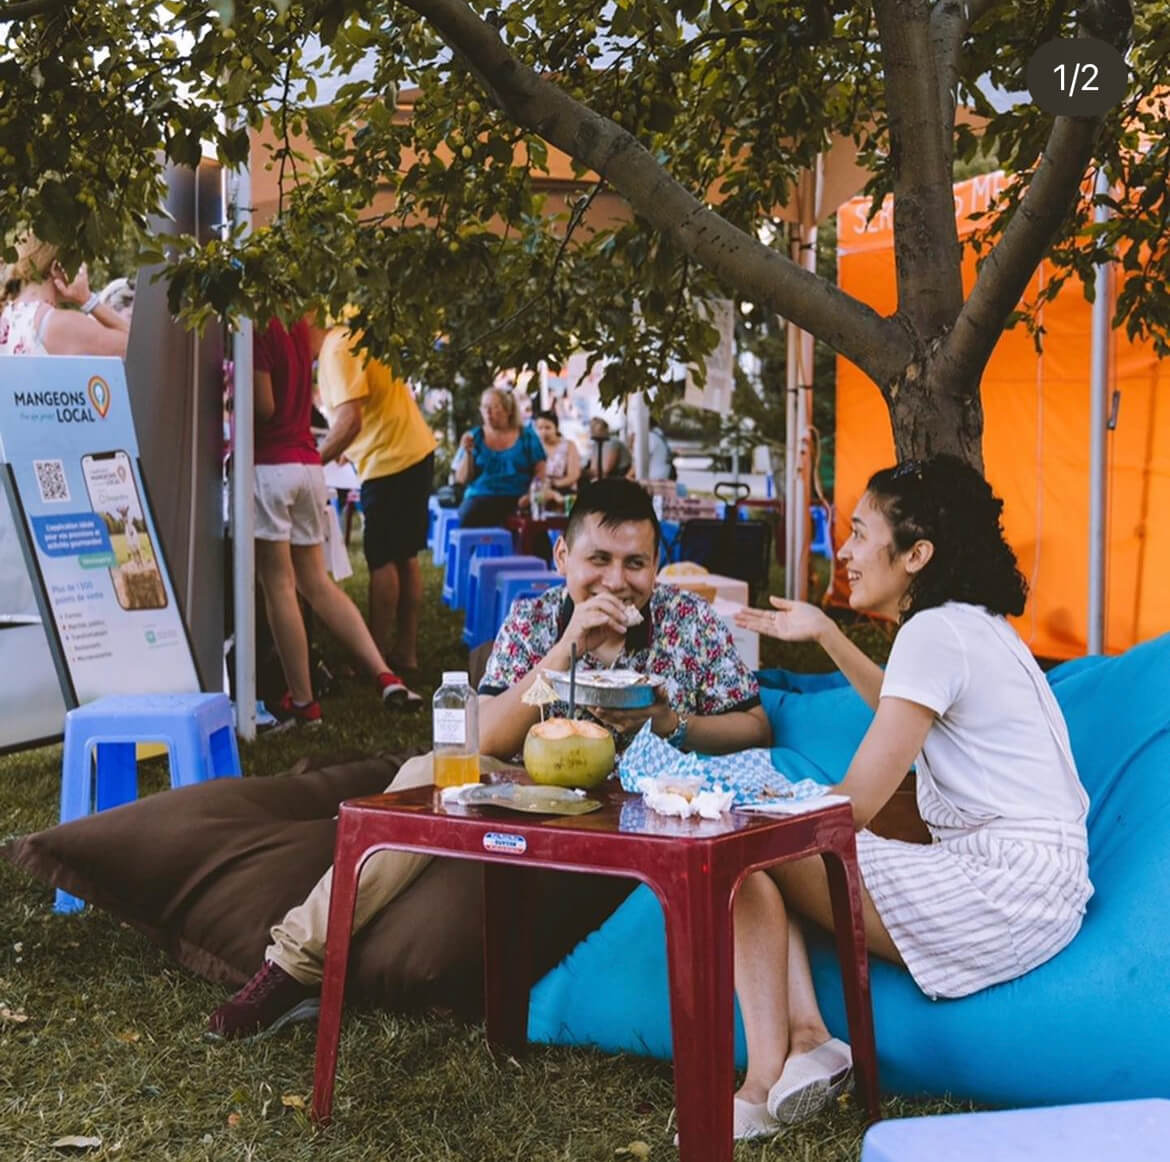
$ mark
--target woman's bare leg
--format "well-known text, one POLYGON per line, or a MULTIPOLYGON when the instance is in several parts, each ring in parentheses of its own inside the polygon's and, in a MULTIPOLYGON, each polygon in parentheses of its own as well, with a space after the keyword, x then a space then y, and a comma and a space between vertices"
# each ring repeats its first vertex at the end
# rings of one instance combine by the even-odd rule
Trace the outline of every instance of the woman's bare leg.
POLYGON ((806 1052, 830 1039, 830 1034, 826 1026, 817 1001, 805 939, 801 924, 797 918, 790 916, 788 923, 788 1002, 789 1024, 789 1056, 806 1052))
POLYGON ((789 1052, 789 943, 790 927, 784 903, 778 887, 766 873, 757 872, 745 877, 736 894, 734 904, 734 961, 735 985, 745 1029, 748 1057, 747 1073, 736 1096, 753 1104, 764 1103, 769 1089, 779 1076, 789 1052))

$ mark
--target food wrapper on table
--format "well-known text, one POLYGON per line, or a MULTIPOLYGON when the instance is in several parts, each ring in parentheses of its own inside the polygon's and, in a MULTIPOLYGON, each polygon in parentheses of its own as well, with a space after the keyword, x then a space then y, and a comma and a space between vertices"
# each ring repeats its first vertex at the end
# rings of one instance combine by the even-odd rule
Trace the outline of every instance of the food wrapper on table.
MULTIPOLYGON (((623 790, 643 794, 649 806, 666 814, 699 815, 708 818, 732 807, 751 810, 799 810, 798 804, 817 799, 816 806, 842 798, 828 793, 827 787, 810 779, 792 781, 773 766, 769 749, 757 748, 715 757, 680 751, 656 735, 647 721, 620 758, 618 773, 623 790)), ((811 801, 805 809, 813 809, 811 801)))

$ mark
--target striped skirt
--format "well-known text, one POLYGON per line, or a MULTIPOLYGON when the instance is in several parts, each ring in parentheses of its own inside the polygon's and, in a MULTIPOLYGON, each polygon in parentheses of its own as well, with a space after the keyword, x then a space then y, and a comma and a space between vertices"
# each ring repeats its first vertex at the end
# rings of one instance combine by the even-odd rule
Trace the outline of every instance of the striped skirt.
POLYGON ((936 840, 930 845, 904 843, 862 831, 856 836, 860 873, 882 921, 917 986, 930 998, 959 997, 1022 975, 1053 957, 1076 936, 1093 890, 1088 875, 1088 852, 1083 827, 1048 820, 996 821, 974 829, 920 782, 920 809, 936 840))

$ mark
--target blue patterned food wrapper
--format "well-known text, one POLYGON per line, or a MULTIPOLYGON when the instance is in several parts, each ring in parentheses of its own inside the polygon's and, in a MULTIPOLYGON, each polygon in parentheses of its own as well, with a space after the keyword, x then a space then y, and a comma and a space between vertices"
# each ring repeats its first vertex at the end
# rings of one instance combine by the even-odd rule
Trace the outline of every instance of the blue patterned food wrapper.
POLYGON ((733 805, 738 807, 781 801, 796 801, 826 796, 829 788, 811 779, 792 781, 774 767, 769 749, 756 748, 718 756, 708 756, 678 750, 654 733, 648 720, 621 756, 618 773, 623 790, 638 793, 640 780, 648 777, 693 778, 700 780, 699 790, 731 789, 733 796, 733 805))

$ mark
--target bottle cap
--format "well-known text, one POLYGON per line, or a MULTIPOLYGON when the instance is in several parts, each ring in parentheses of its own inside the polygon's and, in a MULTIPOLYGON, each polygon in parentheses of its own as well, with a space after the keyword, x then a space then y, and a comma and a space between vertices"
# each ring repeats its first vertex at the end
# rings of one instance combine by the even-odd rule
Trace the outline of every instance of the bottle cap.
POLYGON ((469 685, 469 673, 466 671, 444 671, 442 675, 442 685, 469 685))

